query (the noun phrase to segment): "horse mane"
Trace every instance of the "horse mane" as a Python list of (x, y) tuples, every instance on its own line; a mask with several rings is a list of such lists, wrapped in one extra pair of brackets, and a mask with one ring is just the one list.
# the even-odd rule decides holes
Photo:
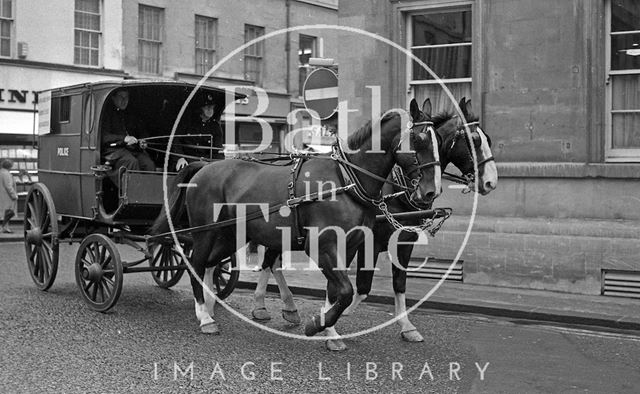
[[(367, 123), (349, 136), (347, 141), (349, 149), (356, 149), (361, 147), (371, 138), (372, 130), (372, 121), (368, 121)], [(381, 124), (390, 120), (400, 115), (394, 111), (383, 116), (380, 120)]]
[[(432, 117), (432, 121), (434, 122), (434, 127), (437, 128), (457, 116), (456, 112), (450, 110), (446, 110), (439, 113)], [(479, 117), (471, 113), (470, 118), (464, 120), (468, 123), (479, 121)]]

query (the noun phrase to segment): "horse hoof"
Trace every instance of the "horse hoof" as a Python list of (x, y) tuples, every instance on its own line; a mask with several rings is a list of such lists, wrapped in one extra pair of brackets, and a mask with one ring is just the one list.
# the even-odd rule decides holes
[(325, 342), (325, 344), (327, 349), (331, 351), (343, 351), (347, 349), (346, 345), (342, 340), (338, 339), (330, 339)]
[(282, 317), (288, 322), (294, 325), (299, 325), (301, 322), (301, 318), (297, 310), (290, 311), (284, 310), (282, 310)]
[(217, 324), (214, 322), (210, 323), (208, 323), (200, 327), (202, 333), (210, 335), (219, 335), (220, 333)]
[(271, 319), (271, 317), (269, 313), (266, 308), (262, 307), (254, 309), (251, 313), (253, 318), (253, 319), (257, 321), (267, 321)]
[(425, 340), (424, 339), (420, 333), (415, 329), (407, 331), (401, 332), (401, 336), (404, 341), (409, 342), (422, 342)]
[(305, 335), (308, 336), (313, 336), (317, 334), (317, 333), (321, 331), (320, 324), (318, 321), (319, 320), (318, 316), (313, 316), (305, 325)]

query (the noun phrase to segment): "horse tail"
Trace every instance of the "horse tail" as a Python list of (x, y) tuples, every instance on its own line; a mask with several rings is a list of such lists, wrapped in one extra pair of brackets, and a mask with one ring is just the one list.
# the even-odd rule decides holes
[[(169, 198), (168, 204), (169, 208), (169, 215), (174, 223), (182, 221), (186, 213), (185, 197), (187, 188), (178, 186), (181, 184), (189, 183), (193, 176), (208, 163), (201, 161), (190, 163), (190, 164), (180, 170), (174, 179), (168, 190)], [(159, 215), (154, 222), (149, 231), (152, 234), (160, 234), (170, 231), (167, 211), (163, 205)]]

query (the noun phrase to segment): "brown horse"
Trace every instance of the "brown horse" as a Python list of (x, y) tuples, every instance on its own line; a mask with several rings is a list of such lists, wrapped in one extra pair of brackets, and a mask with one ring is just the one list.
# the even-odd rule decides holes
[[(470, 102), (462, 98), (459, 105), (465, 119), (461, 120), (457, 115), (448, 112), (440, 113), (433, 118), (437, 133), (442, 142), (440, 146), (440, 155), (443, 171), (450, 162), (458, 168), (468, 182), (468, 188), (473, 191), (476, 187), (480, 195), (486, 195), (497, 187), (498, 176), (491, 149), (491, 140), (479, 125), (478, 118), (472, 111)], [(404, 340), (411, 342), (419, 342), (424, 340), (406, 314), (406, 277), (408, 264), (413, 251), (413, 245), (418, 239), (417, 233), (403, 231), (398, 238), (397, 255), (391, 257), (397, 261), (392, 265), (392, 282), (395, 295), (395, 311), (401, 330), (401, 335)], [(355, 309), (368, 295), (371, 289), (374, 271), (361, 269), (365, 264), (359, 253), (356, 282), (357, 292), (350, 307), (345, 311), (346, 316), (353, 313)], [(389, 240), (395, 228), (388, 223), (380, 222), (374, 228), (374, 256), (388, 250)], [(409, 203), (406, 198), (399, 198), (388, 202), (389, 210), (394, 213), (431, 208)], [(388, 194), (398, 192), (392, 186), (385, 185), (382, 192)], [(478, 176), (476, 181), (474, 165), (474, 152), (477, 163)]]
[[(443, 113), (436, 115), (433, 119), (439, 141), (440, 158), (443, 171), (450, 162), (457, 167), (469, 183), (468, 186), (471, 191), (476, 183), (480, 194), (485, 195), (496, 187), (498, 178), (495, 164), (490, 148), (491, 142), (488, 135), (480, 128), (477, 117), (472, 112), (470, 102), (462, 97), (459, 106), (465, 118), (464, 122), (452, 113)], [(404, 340), (412, 342), (422, 341), (423, 338), (407, 317), (405, 296), (406, 284), (406, 272), (413, 248), (418, 236), (415, 232), (404, 231), (398, 236), (397, 263), (392, 265), (396, 313), (401, 330), (401, 336)], [(278, 256), (278, 251), (266, 250), (262, 266), (263, 270), (259, 279), (254, 296), (255, 300), (255, 307), (252, 313), (255, 320), (269, 320), (270, 316), (264, 305), (264, 298), (270, 273), (272, 273), (277, 282), (282, 300), (284, 302), (283, 317), (294, 324), (300, 320), (295, 312), (296, 307), (281, 270), (273, 265)], [(365, 265), (364, 252), (361, 245), (357, 259), (358, 265), (356, 281), (357, 291), (350, 306), (342, 315), (348, 315), (354, 312), (355, 308), (367, 297), (371, 289), (374, 271), (369, 269), (363, 269)], [(420, 204), (410, 200), (406, 194), (398, 194), (402, 191), (390, 184), (385, 184), (382, 191), (386, 195), (398, 195), (393, 199), (387, 200), (387, 205), (390, 212), (397, 213), (431, 208), (431, 204)], [(396, 228), (388, 222), (377, 222), (373, 229), (374, 239), (374, 262), (379, 253), (388, 250), (389, 241)], [(346, 347), (341, 340), (333, 338), (327, 341), (328, 348), (332, 350), (341, 350)], [(478, 179), (475, 183), (473, 150), (478, 164)], [(327, 330), (327, 335), (337, 337), (336, 331), (332, 328)], [(426, 99), (424, 107), (430, 109), (430, 103)]]
[[(352, 260), (359, 246), (375, 223), (376, 206), (380, 201), (382, 187), (394, 164), (400, 165), (406, 173), (414, 176), (416, 186), (410, 197), (417, 202), (428, 203), (437, 197), (441, 191), (439, 153), (437, 147), (437, 138), (432, 123), (413, 100), (410, 106), (411, 124), (405, 114), (394, 112), (379, 119), (379, 144), (373, 145), (374, 132), (371, 121), (348, 138), (349, 153), (345, 152), (338, 145), (331, 158), (310, 158), (299, 161), (296, 168), (269, 166), (243, 160), (225, 160), (212, 163), (197, 171), (188, 166), (176, 175), (175, 183), (190, 186), (175, 189), (168, 201), (169, 216), (174, 220), (178, 219), (185, 205), (193, 235), (192, 272), (191, 278), (196, 314), (204, 333), (218, 333), (218, 328), (213, 318), (213, 307), (215, 299), (210, 291), (204, 292), (201, 284), (206, 269), (210, 269), (245, 245), (246, 241), (253, 241), (273, 250), (303, 249), (318, 265), (327, 279), (327, 293), (332, 306), (322, 313), (313, 317), (305, 326), (305, 334), (310, 336), (334, 325), (353, 299), (353, 290), (346, 272), (346, 263)], [(151, 232), (157, 234), (169, 229), (166, 209), (157, 219)], [(328, 192), (323, 188), (328, 184), (336, 186), (329, 191), (331, 199), (319, 198)], [(305, 174), (305, 184), (295, 181), (295, 172)], [(299, 243), (298, 238), (286, 237), (284, 233), (301, 233), (303, 242)], [(246, 239), (238, 242), (236, 234), (246, 233)], [(256, 209), (256, 202), (264, 204), (260, 209)], [(340, 251), (339, 244), (347, 245)]]

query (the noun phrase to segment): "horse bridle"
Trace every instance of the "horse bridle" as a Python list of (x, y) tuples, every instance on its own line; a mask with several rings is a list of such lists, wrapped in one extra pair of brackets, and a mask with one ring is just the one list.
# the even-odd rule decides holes
[[(464, 138), (466, 148), (468, 155), (473, 161), (473, 154), (472, 150), (474, 149), (471, 144), (472, 142), (467, 138), (466, 131), (470, 129), (473, 125), (479, 128), (479, 121), (475, 121), (462, 124), (456, 131), (452, 143), (445, 154), (449, 157), (459, 138)], [(475, 181), (475, 169), (460, 176), (446, 172), (443, 172), (449, 179), (455, 182), (467, 185)], [(476, 163), (478, 170), (485, 164), (491, 161), (496, 161), (492, 155)], [(480, 129), (485, 136), (486, 138), (486, 133)]]
[[(417, 153), (417, 151), (413, 150), (413, 166), (409, 170), (409, 174), (419, 170), (418, 179), (411, 179), (411, 187), (394, 182), (380, 176), (349, 162), (340, 144), (340, 140), (336, 137), (336, 142), (333, 146), (332, 159), (342, 164), (348, 178), (352, 180), (355, 185), (354, 192), (363, 200), (371, 203), (377, 206), (385, 201), (386, 197), (381, 195), (374, 197), (368, 195), (352, 170), (355, 170), (361, 173), (384, 183), (388, 183), (402, 190), (402, 193), (415, 191), (422, 176), (421, 170), (424, 168), (440, 165), (440, 161), (434, 161), (427, 163), (420, 163)], [(429, 121), (416, 122), (418, 123), (409, 122), (407, 126), (409, 133), (406, 133), (414, 138), (414, 128), (417, 126), (431, 126), (432, 136), (438, 136), (433, 129), (433, 122)], [(396, 155), (401, 146), (403, 139), (402, 137), (393, 152)]]
[[(422, 169), (438, 166), (442, 166), (440, 160), (435, 160), (431, 162), (424, 163), (420, 163), (417, 152), (414, 148), (411, 153), (413, 154), (413, 161), (405, 175), (405, 178), (410, 179), (411, 188), (404, 187), (406, 191), (415, 191), (423, 175)], [(419, 122), (408, 122), (407, 127), (411, 138), (416, 138), (416, 133), (415, 128), (418, 126), (424, 126), (418, 134), (419, 134), (426, 129), (431, 136), (437, 138), (437, 134), (433, 128), (434, 124), (432, 121), (423, 121)], [(397, 152), (400, 148), (403, 139), (401, 139), (394, 151), (394, 154), (399, 154)], [(418, 170), (418, 176), (413, 179), (410, 175)], [(400, 160), (396, 160), (402, 169), (404, 166), (400, 164)], [(435, 148), (438, 148), (437, 143)]]

